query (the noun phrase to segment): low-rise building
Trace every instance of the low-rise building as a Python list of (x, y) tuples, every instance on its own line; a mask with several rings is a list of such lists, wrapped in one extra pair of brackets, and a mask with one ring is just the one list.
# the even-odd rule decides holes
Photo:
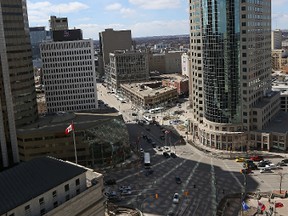
[(188, 96), (189, 94), (189, 81), (188, 77), (177, 74), (165, 74), (167, 75), (162, 75), (159, 77), (163, 78), (162, 81), (162, 86), (166, 86), (175, 87), (179, 96)]
[(133, 104), (137, 106), (145, 109), (149, 109), (159, 107), (169, 103), (176, 100), (178, 97), (177, 88), (168, 86), (167, 87), (163, 86), (161, 81), (159, 82), (151, 82), (141, 83), (125, 84), (121, 84), (121, 91), (124, 97), (128, 98)]
[(1, 199), (0, 212), (0, 216), (20, 216), (27, 215), (34, 216), (45, 215), (54, 216), (58, 215), (65, 216), (77, 215), (86, 216), (104, 216), (105, 210), (105, 198), (103, 194), (103, 175), (85, 167), (79, 165), (49, 157), (41, 157), (28, 162), (24, 162), (14, 167), (0, 173), (0, 195)]
[(28, 125), (17, 130), (17, 135), (20, 161), (28, 161), (32, 159), (44, 156), (52, 156), (64, 160), (75, 161), (75, 151), (72, 133), (65, 135), (65, 130), (73, 121), (75, 132), (75, 137), (78, 163), (86, 166), (93, 167), (96, 165), (112, 165), (123, 161), (130, 156), (130, 148), (128, 131), (122, 116), (116, 110), (108, 109), (104, 109), (89, 113), (56, 113), (40, 117), (38, 121), (33, 124)]

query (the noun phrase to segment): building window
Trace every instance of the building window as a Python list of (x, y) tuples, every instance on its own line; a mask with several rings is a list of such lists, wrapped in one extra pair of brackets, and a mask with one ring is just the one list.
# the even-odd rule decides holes
[(46, 212), (45, 208), (40, 210), (40, 215), (44, 215)]
[(31, 212), (30, 205), (26, 205), (28, 206), (25, 206), (25, 216), (27, 216), (31, 215)]
[(80, 179), (76, 179), (76, 180), (75, 183), (76, 181), (76, 186), (80, 185)]
[(9, 214), (9, 216), (16, 216), (14, 215), (16, 214), (13, 213)]
[(44, 204), (44, 198), (43, 197), (39, 199), (39, 204), (42, 205)]
[(65, 187), (65, 192), (69, 191), (69, 184), (66, 184)]
[(57, 197), (57, 191), (53, 191), (52, 194), (53, 198)]
[(80, 193), (80, 189), (77, 189), (76, 192), (77, 195), (81, 194)]
[(53, 204), (54, 208), (58, 207), (58, 202), (56, 200)]
[(66, 201), (68, 201), (70, 199), (70, 195), (68, 195), (70, 194), (66, 195)]

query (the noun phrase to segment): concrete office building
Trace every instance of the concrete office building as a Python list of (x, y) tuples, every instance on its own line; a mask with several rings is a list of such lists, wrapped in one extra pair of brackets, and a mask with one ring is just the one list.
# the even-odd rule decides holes
[(271, 46), (272, 50), (277, 49), (282, 49), (282, 31), (279, 29), (272, 31), (271, 40)]
[(105, 31), (99, 33), (99, 43), (100, 49), (98, 59), (99, 57), (99, 70), (100, 76), (104, 75), (105, 67), (105, 66), (110, 64), (109, 63), (110, 60), (109, 53), (115, 52), (113, 51), (117, 50), (131, 50), (133, 46), (133, 43), (131, 34), (131, 30), (122, 30), (116, 31), (112, 29), (105, 29)]
[(243, 150), (258, 147), (262, 149), (268, 149), (263, 143), (250, 142), (249, 132), (265, 129), (279, 111), (280, 105), (279, 94), (271, 91), (271, 0), (256, 1), (222, 0), (216, 2), (195, 0), (190, 0), (190, 34), (191, 64), (190, 95), (193, 111), (191, 130), (194, 139), (198, 139), (202, 144), (214, 148), (230, 150)]
[(50, 23), (50, 31), (67, 30), (68, 30), (68, 18), (66, 17), (62, 17), (50, 16), (49, 25)]
[(150, 53), (148, 54), (149, 66), (149, 71), (157, 71), (161, 73), (181, 73), (181, 55), (184, 53), (181, 51), (163, 51), (165, 52), (157, 53)]
[(34, 77), (32, 63), (32, 56), (26, 7), (26, 1), (20, 0), (1, 0), (0, 5), (0, 73), (0, 169), (13, 164), (19, 162), (18, 148), (16, 132), (16, 128), (25, 125), (32, 123), (36, 120), (38, 115), (37, 110), (36, 95), (34, 83)]
[(94, 215), (101, 216), (105, 216), (105, 198), (103, 194), (104, 185), (103, 184), (103, 175), (85, 167), (66, 161), (59, 160), (51, 157), (41, 157), (21, 164), (0, 173), (0, 194), (3, 199), (1, 199), (0, 212), (0, 216), (21, 216), (25, 215), (36, 216), (42, 215), (53, 216), (59, 215), (64, 216), (78, 215), (87, 216)]
[(94, 110), (98, 108), (95, 67), (94, 54), (94, 47), (92, 39), (87, 39), (85, 40), (81, 40), (57, 42), (45, 42), (40, 45), (41, 55), (43, 63), (43, 77), (45, 88), (45, 92), (47, 108), (48, 113), (52, 113), (62, 111), (69, 111), (67, 112), (90, 110)]
[(181, 56), (181, 61), (182, 75), (188, 77), (190, 76), (191, 67), (190, 54), (191, 53), (183, 53)]
[(144, 81), (148, 81), (149, 79), (148, 61), (147, 54), (146, 52), (136, 51), (127, 51), (123, 50), (121, 51), (116, 51), (112, 53), (110, 53), (110, 70), (106, 71), (109, 72), (104, 76), (109, 77), (110, 77), (110, 81), (109, 85), (114, 89), (120, 88), (120, 84), (127, 83), (139, 82)]

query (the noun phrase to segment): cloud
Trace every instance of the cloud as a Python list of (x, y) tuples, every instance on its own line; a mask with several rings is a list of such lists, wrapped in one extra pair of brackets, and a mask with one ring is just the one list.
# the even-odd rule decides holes
[(273, 0), (272, 5), (272, 6), (275, 5), (284, 5), (285, 4), (286, 5), (287, 4), (287, 0)]
[(107, 10), (120, 10), (122, 7), (123, 6), (119, 3), (115, 3), (108, 5), (104, 8)]
[(60, 14), (58, 13), (64, 14), (76, 12), (78, 12), (86, 9), (90, 7), (89, 6), (80, 2), (71, 2), (67, 3), (53, 4), (48, 1), (45, 1), (34, 3), (31, 1), (27, 1), (27, 6), (29, 18), (29, 21), (32, 23), (45, 24), (43, 23), (47, 24), (50, 15)]
[(284, 13), (273, 13), (272, 16), (272, 29), (287, 29), (287, 24), (288, 16), (287, 12), (286, 14)]
[(99, 32), (103, 31), (108, 28), (112, 28), (115, 30), (122, 30), (127, 29), (132, 31), (132, 36), (135, 37), (152, 36), (171, 35), (189, 34), (189, 21), (187, 20), (180, 20), (160, 21), (154, 20), (156, 21), (146, 22), (141, 22), (130, 25), (116, 24), (105, 25), (91, 24), (82, 24), (77, 26), (77, 28), (82, 28), (83, 32), (85, 38), (92, 38), (96, 40), (98, 40)]
[(138, 6), (145, 9), (151, 9), (155, 10), (160, 9), (167, 9), (176, 8), (180, 7), (181, 3), (181, 0), (129, 0), (130, 3)]
[(136, 14), (136, 11), (130, 8), (126, 8), (121, 5), (122, 4), (116, 3), (112, 3), (114, 4), (107, 5), (105, 8), (106, 10), (111, 11), (118, 11), (122, 16), (123, 17), (130, 17)]

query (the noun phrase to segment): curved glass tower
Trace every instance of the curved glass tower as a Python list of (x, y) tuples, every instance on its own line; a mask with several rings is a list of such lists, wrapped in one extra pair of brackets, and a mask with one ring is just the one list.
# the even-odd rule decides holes
[(191, 117), (193, 137), (202, 143), (215, 148), (226, 149), (236, 149), (247, 145), (247, 139), (249, 131), (263, 129), (269, 122), (277, 111), (277, 96), (269, 98), (271, 86), (271, 0), (190, 0), (190, 46), (191, 66), (189, 91), (193, 113)]

